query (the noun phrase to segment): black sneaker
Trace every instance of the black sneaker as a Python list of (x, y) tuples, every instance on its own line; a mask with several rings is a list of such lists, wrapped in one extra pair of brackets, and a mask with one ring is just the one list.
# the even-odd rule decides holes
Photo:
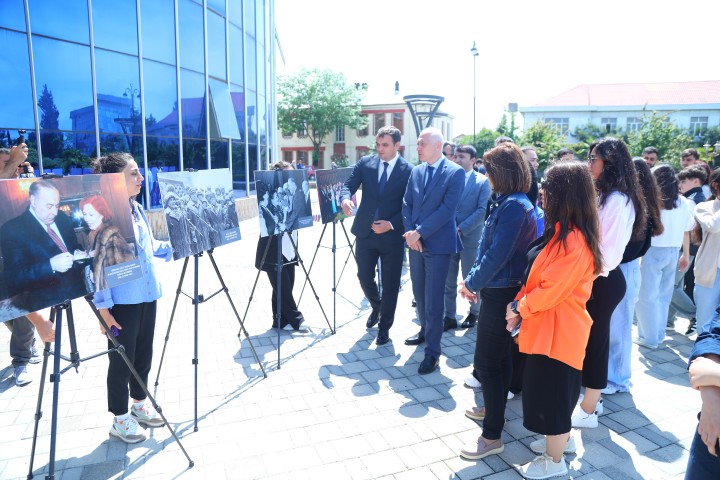
[(686, 330), (685, 335), (690, 335), (696, 332), (696, 320), (695, 318), (691, 318), (689, 324), (687, 331)]

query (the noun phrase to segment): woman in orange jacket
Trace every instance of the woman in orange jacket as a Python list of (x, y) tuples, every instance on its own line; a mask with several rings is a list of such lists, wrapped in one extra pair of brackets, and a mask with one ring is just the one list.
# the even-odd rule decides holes
[(602, 258), (599, 246), (600, 235), (596, 194), (591, 175), (587, 168), (579, 162), (558, 163), (547, 171), (543, 201), (547, 228), (542, 237), (530, 245), (528, 256), (529, 263), (524, 286), (507, 308), (508, 330), (512, 331), (519, 327), (519, 350), (528, 355), (523, 378), (523, 421), (526, 429), (548, 436), (541, 455), (519, 469), (526, 478), (544, 478), (568, 474), (563, 454), (570, 437), (571, 415), (579, 397), (582, 375), (583, 360), (592, 322), (585, 305), (590, 296), (594, 279), (602, 270)]

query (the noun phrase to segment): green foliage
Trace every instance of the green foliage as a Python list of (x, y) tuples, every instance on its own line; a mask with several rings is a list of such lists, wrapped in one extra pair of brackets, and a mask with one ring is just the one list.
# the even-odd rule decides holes
[(522, 136), (516, 140), (520, 146), (533, 146), (538, 156), (539, 170), (544, 170), (548, 167), (548, 162), (555, 157), (557, 151), (566, 146), (567, 142), (565, 136), (561, 134), (557, 127), (551, 122), (538, 121), (526, 129)]
[(349, 166), (349, 159), (347, 155), (343, 154), (339, 154), (331, 156), (331, 160), (335, 162), (336, 166), (339, 168), (344, 168)]
[(654, 111), (643, 115), (643, 123), (640, 129), (629, 134), (627, 139), (630, 152), (633, 156), (640, 156), (643, 149), (648, 146), (655, 146), (659, 152), (659, 157), (661, 161), (668, 163), (677, 169), (680, 165), (681, 152), (693, 144), (693, 139), (686, 131), (675, 124), (668, 118), (670, 114), (662, 114)]
[[(499, 132), (491, 130), (487, 128), (484, 128), (475, 134), (475, 143), (474, 145), (478, 153), (478, 157), (480, 157), (487, 151), (493, 148), (495, 139), (501, 135)], [(473, 145), (473, 135), (465, 135), (459, 139), (458, 143), (462, 145)]]
[(517, 128), (515, 122), (516, 112), (510, 112), (510, 119), (508, 123), (507, 112), (505, 112), (502, 117), (500, 121), (496, 130), (497, 136), (507, 136), (511, 138), (515, 139), (517, 134)]
[(589, 153), (589, 145), (601, 138), (610, 136), (623, 139), (627, 144), (627, 136), (621, 128), (614, 130), (607, 130), (604, 126), (590, 123), (577, 127), (572, 135), (576, 139), (577, 143), (567, 145), (566, 148), (570, 148), (579, 158), (583, 159), (587, 157)]
[(326, 136), (334, 132), (338, 125), (354, 128), (364, 126), (365, 119), (360, 115), (363, 90), (359, 89), (347, 82), (343, 74), (334, 71), (315, 69), (303, 69), (296, 74), (284, 76), (278, 79), (278, 126), (280, 131), (295, 131), (306, 129), (314, 148), (313, 159), (318, 159), (321, 146)]

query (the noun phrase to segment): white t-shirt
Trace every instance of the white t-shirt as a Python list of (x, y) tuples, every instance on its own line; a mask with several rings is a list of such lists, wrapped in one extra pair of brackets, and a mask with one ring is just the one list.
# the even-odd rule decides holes
[(600, 275), (607, 277), (610, 271), (614, 270), (621, 262), (625, 248), (630, 240), (635, 219), (635, 209), (633, 204), (627, 196), (614, 190), (606, 199), (604, 205), (599, 208), (600, 231), (600, 250), (603, 257), (603, 270)]
[(678, 248), (682, 247), (684, 233), (693, 229), (695, 225), (694, 214), (695, 203), (680, 195), (676, 203), (676, 207), (671, 210), (661, 210), (661, 219), (664, 229), (663, 234), (651, 238), (651, 246), (656, 247), (673, 247)]

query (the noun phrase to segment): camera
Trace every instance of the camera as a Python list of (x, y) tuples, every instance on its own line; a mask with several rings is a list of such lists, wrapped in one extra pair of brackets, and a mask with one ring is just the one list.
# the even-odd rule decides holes
[[(25, 138), (26, 130), (22, 129), (18, 129), (19, 136), (16, 141), (16, 145), (20, 145), (25, 143)], [(28, 178), (31, 176), (29, 170), (28, 165), (23, 165), (23, 172), (20, 176), (20, 178)]]

